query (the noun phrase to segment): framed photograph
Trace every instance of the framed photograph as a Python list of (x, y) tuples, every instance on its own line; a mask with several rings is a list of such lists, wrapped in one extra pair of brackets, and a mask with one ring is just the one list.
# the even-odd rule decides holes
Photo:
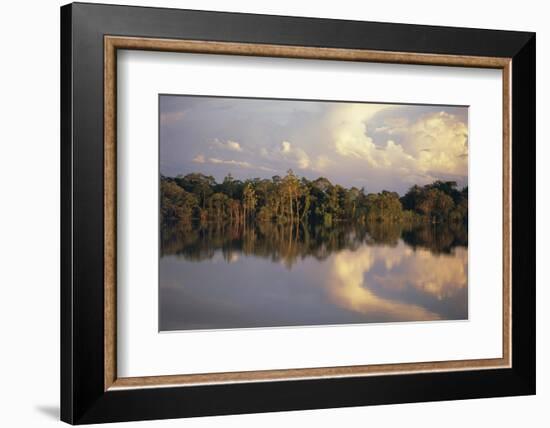
[(61, 420), (75, 424), (535, 394), (535, 33), (75, 3), (61, 8), (61, 190), (62, 194), (61, 369)]

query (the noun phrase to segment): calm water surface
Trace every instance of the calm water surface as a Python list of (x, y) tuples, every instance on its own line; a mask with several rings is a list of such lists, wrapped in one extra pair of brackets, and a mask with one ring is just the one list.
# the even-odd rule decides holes
[(181, 225), (162, 231), (160, 267), (160, 330), (217, 329), (362, 323), (468, 319), (467, 271), (468, 267), (467, 230), (459, 225), (404, 227), (400, 225), (340, 225), (327, 228), (301, 225), (290, 227), (269, 224), (244, 227), (219, 224), (204, 226)]

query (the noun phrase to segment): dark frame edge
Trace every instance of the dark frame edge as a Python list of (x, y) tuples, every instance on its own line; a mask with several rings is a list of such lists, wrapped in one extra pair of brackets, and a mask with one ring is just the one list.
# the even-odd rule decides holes
[(73, 235), (72, 224), (72, 112), (73, 88), (72, 65), (72, 4), (61, 6), (60, 13), (60, 130), (61, 139), (60, 146), (60, 184), (61, 188), (60, 197), (60, 227), (61, 233), (60, 252), (60, 274), (61, 282), (60, 305), (60, 358), (60, 420), (69, 423), (74, 423), (73, 354), (73, 292), (72, 269), (72, 239)]
[[(522, 380), (524, 391), (530, 395), (536, 394), (536, 33), (530, 33), (527, 41), (512, 58), (512, 222), (512, 359), (513, 369)], [(521, 313), (521, 317), (513, 316)]]

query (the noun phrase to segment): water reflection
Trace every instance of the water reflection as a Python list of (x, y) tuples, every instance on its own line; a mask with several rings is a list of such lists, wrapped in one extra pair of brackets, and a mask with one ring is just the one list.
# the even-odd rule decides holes
[[(398, 295), (412, 292), (420, 294), (430, 294), (439, 300), (450, 299), (461, 294), (467, 285), (467, 250), (458, 247), (452, 256), (433, 256), (428, 250), (422, 249), (415, 251), (401, 243), (394, 247), (364, 247), (354, 252), (345, 250), (334, 257), (330, 271), (331, 275), (326, 285), (334, 302), (347, 309), (386, 319), (390, 321), (425, 320), (441, 319), (445, 316), (428, 309), (415, 301), (409, 302), (398, 299)], [(384, 293), (394, 295), (391, 297), (381, 297)]]
[(422, 225), (414, 227), (395, 224), (343, 224), (330, 228), (300, 225), (286, 226), (266, 223), (250, 227), (221, 224), (204, 226), (182, 225), (162, 231), (160, 270), (160, 329), (165, 330), (342, 324), (349, 323), (412, 321), (467, 318), (467, 230), (461, 225)]

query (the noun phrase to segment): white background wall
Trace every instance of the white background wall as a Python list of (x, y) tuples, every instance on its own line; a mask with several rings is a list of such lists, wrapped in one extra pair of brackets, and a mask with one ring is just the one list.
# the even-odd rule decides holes
[[(8, 427), (40, 427), (58, 425), (59, 389), (59, 13), (60, 0), (5, 1), (0, 7), (1, 55), (0, 79), (0, 189), (2, 200), (0, 207), (0, 417), (1, 425)], [(530, 427), (548, 426), (550, 419), (546, 408), (550, 403), (549, 333), (550, 317), (545, 304), (550, 296), (547, 286), (550, 280), (549, 256), (544, 239), (550, 239), (549, 224), (542, 219), (549, 214), (548, 193), (543, 183), (550, 184), (550, 147), (547, 143), (550, 136), (545, 124), (550, 113), (546, 100), (549, 95), (549, 75), (550, 30), (545, 2), (533, 0), (513, 1), (494, 1), (464, 0), (457, 2), (399, 0), (380, 2), (367, 2), (354, 0), (322, 1), (273, 0), (269, 1), (224, 0), (150, 0), (124, 2), (128, 4), (379, 21), (537, 31), (537, 159), (537, 203), (538, 363), (538, 396), (341, 409), (145, 422), (140, 426), (218, 427), (353, 426), (461, 427), (469, 426)]]

